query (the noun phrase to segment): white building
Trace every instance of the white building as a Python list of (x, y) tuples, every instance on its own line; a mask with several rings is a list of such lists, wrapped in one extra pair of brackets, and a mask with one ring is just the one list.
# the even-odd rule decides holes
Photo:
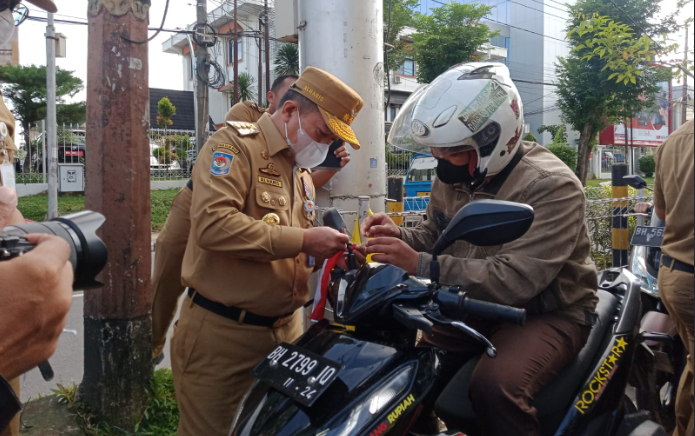
[[(238, 21), (236, 29), (239, 35), (237, 51), (233, 42), (234, 25), (233, 14), (233, 3), (224, 1), (221, 6), (208, 13), (208, 24), (220, 35), (215, 46), (209, 49), (210, 56), (222, 69), (226, 75), (225, 86), (210, 90), (209, 110), (213, 123), (218, 127), (223, 125), (225, 116), (232, 104), (232, 91), (234, 56), (238, 56), (239, 74), (246, 73), (254, 77), (256, 90), (253, 94), (253, 101), (257, 100), (259, 82), (263, 85), (263, 96), (267, 91), (265, 87), (265, 53), (261, 57), (263, 74), (259, 79), (259, 21), (264, 15), (264, 0), (238, 0)], [(195, 84), (189, 39), (187, 34), (176, 34), (162, 44), (163, 52), (180, 56), (183, 70), (183, 90), (193, 92)], [(275, 34), (273, 1), (271, 1), (269, 15), (271, 41)], [(273, 62), (275, 50), (279, 45), (275, 40), (271, 44), (271, 83), (275, 76)], [(193, 30), (195, 23), (188, 25), (187, 30)]]

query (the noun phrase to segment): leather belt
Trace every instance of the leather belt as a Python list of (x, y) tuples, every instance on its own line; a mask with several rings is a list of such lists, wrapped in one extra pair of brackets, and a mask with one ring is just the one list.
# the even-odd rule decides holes
[(188, 296), (192, 298), (193, 303), (211, 312), (228, 319), (250, 325), (269, 328), (274, 327), (277, 322), (284, 317), (268, 317), (257, 315), (236, 307), (228, 306), (210, 300), (198, 293), (192, 288), (188, 288)]
[(665, 255), (662, 255), (661, 260), (662, 266), (667, 268), (671, 268), (679, 271), (688, 273), (693, 274), (695, 273), (695, 267), (686, 263), (677, 260)]

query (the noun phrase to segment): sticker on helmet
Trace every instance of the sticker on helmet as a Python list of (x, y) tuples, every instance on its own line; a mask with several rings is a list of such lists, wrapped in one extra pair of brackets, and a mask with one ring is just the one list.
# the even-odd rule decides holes
[(517, 127), (515, 134), (515, 136), (511, 138), (507, 144), (507, 149), (508, 153), (511, 153), (516, 146), (520, 139), (523, 131), (520, 127)]
[(514, 99), (511, 104), (511, 108), (515, 114), (517, 121), (520, 117), (520, 108), (517, 100), (515, 99)]
[(458, 118), (471, 132), (476, 132), (482, 128), (492, 116), (502, 105), (506, 100), (508, 95), (501, 85), (495, 81), (490, 81), (477, 96), (461, 113)]

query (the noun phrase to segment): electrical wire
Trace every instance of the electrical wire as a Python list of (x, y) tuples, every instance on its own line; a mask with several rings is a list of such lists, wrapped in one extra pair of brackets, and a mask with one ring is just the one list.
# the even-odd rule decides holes
[(156, 31), (154, 35), (143, 41), (138, 41), (130, 39), (125, 30), (121, 37), (121, 38), (133, 44), (140, 45), (146, 44), (150, 42), (156, 38), (160, 34), (164, 27), (166, 20), (168, 12), (170, 0), (166, 0), (165, 8), (160, 28)]

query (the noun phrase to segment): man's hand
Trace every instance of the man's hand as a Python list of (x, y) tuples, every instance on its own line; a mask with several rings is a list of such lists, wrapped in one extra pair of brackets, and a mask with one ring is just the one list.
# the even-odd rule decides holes
[(0, 187), (0, 232), (8, 224), (12, 217), (18, 203), (16, 191), (12, 189), (5, 187)]
[(328, 259), (340, 252), (345, 251), (350, 240), (348, 236), (328, 227), (316, 227), (304, 230), (304, 236), (302, 252), (320, 259)]
[(635, 212), (641, 214), (645, 214), (649, 213), (649, 208), (653, 207), (653, 203), (649, 202), (640, 202), (642, 203), (637, 203), (634, 208)]
[(363, 234), (369, 238), (388, 237), (401, 239), (401, 230), (386, 213), (381, 212), (371, 216), (366, 219), (361, 226)]
[(72, 299), (73, 270), (69, 262), (70, 248), (66, 242), (57, 237), (45, 235), (29, 235), (25, 238), (37, 247), (21, 257), (8, 261), (0, 262), (0, 300), (2, 304), (0, 308), (0, 374), (7, 379), (12, 379), (35, 367), (52, 356), (56, 348), (59, 336), (65, 326)]
[(367, 254), (373, 254), (372, 259), (376, 262), (390, 264), (400, 268), (412, 275), (417, 275), (419, 260), (419, 254), (404, 242), (399, 239), (387, 237), (380, 237), (368, 241), (366, 245), (367, 249)]
[(342, 146), (335, 151), (336, 158), (337, 157), (341, 159), (340, 166), (341, 164), (341, 169), (351, 162), (350, 154), (347, 149), (345, 145)]

